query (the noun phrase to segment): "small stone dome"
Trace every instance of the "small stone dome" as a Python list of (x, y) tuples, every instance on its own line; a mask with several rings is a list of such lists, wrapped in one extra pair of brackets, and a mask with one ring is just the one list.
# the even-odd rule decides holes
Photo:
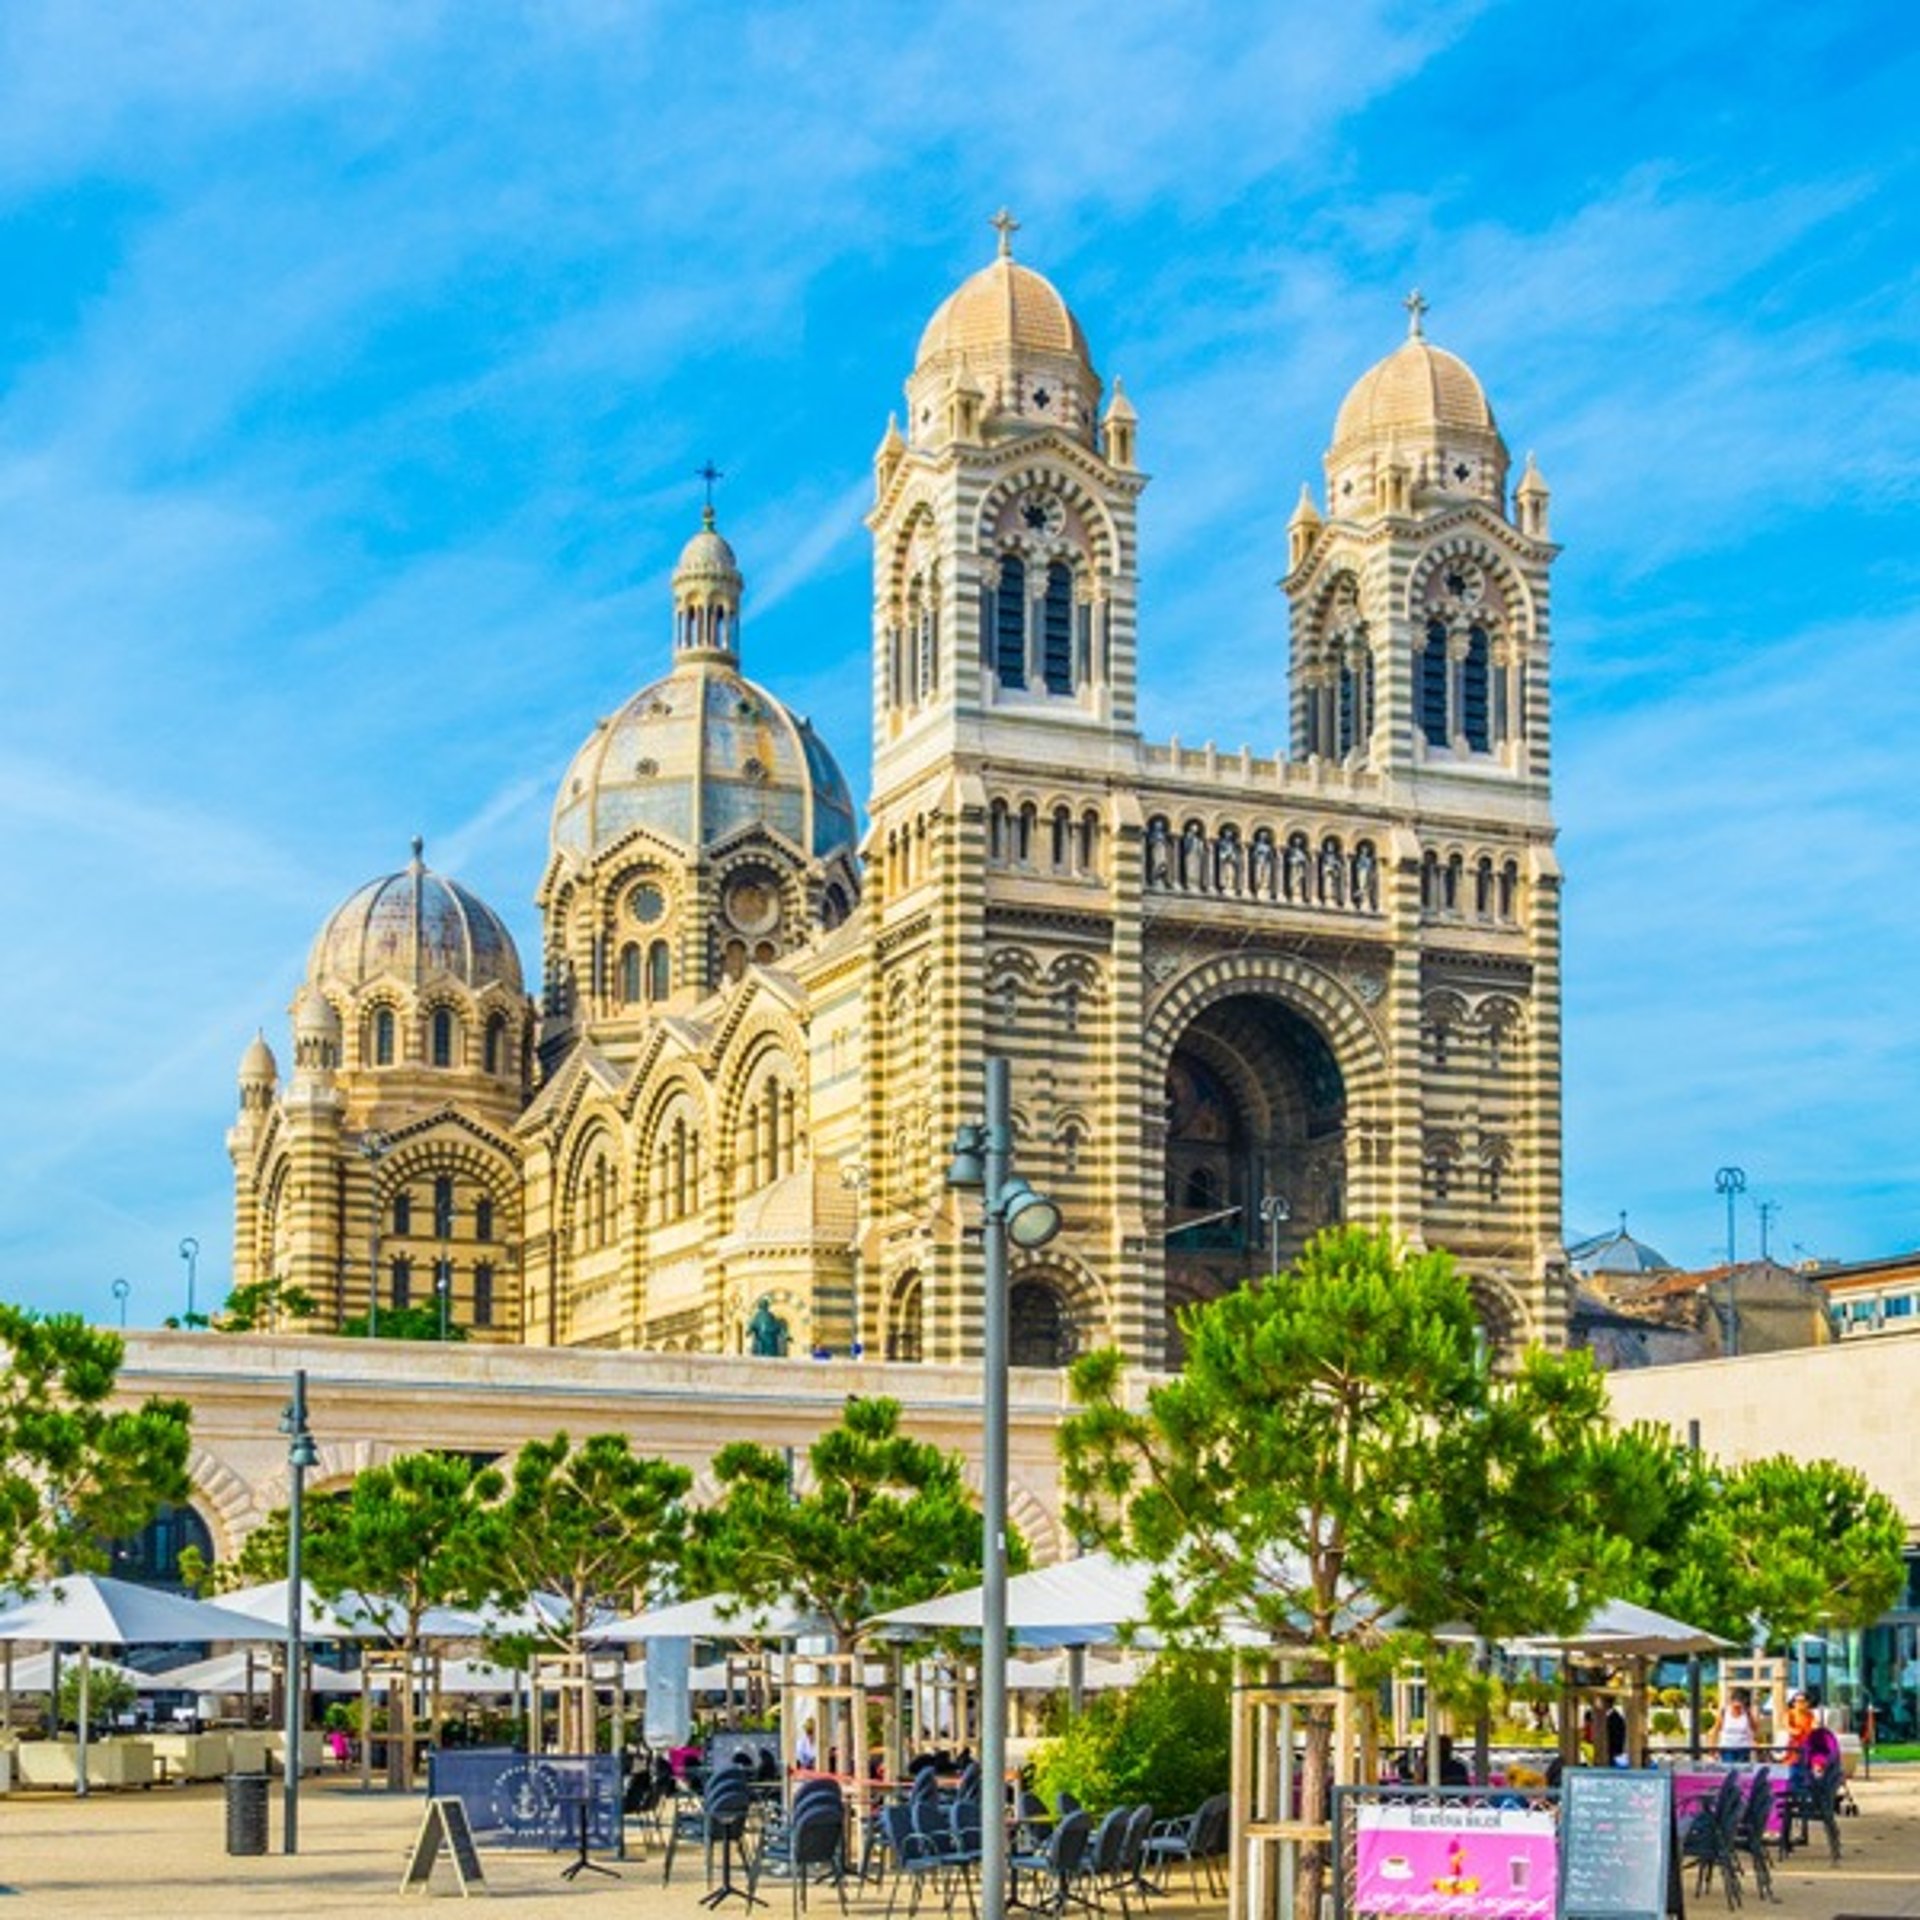
[(743, 578), (734, 552), (727, 540), (717, 532), (713, 507), (709, 505), (704, 510), (702, 527), (686, 542), (673, 573), (672, 582), (676, 595), (701, 586), (730, 592), (737, 603), (743, 588)]
[(326, 982), (356, 989), (385, 974), (415, 983), (448, 972), (473, 990), (497, 983), (518, 994), (523, 990), (523, 978), (516, 947), (501, 917), (465, 887), (423, 865), (423, 843), (416, 838), (408, 867), (362, 886), (329, 917), (316, 940), (309, 959), (308, 980), (315, 985)]
[(1622, 1213), (1617, 1229), (1572, 1243), (1567, 1248), (1569, 1264), (1581, 1276), (1629, 1276), (1673, 1271), (1671, 1263), (1653, 1247), (1636, 1239), (1627, 1230), (1626, 1216)]
[(278, 1068), (275, 1056), (262, 1031), (258, 1030), (246, 1049), (239, 1067), (238, 1077), (241, 1082), (273, 1083), (278, 1079)]
[(553, 847), (589, 861), (635, 827), (645, 827), (695, 856), (748, 825), (761, 824), (780, 834), (807, 857), (824, 860), (856, 846), (855, 812), (848, 786), (834, 758), (809, 724), (726, 660), (711, 653), (686, 658), (675, 672), (638, 691), (613, 716), (601, 722), (574, 758), (557, 795), (552, 822)]
[(939, 306), (923, 332), (915, 359), (919, 366), (944, 355), (990, 355), (1005, 350), (1074, 356), (1086, 363), (1091, 355), (1082, 327), (1057, 290), (1043, 275), (1013, 260), (1009, 252), (1003, 252), (985, 267), (970, 277)]

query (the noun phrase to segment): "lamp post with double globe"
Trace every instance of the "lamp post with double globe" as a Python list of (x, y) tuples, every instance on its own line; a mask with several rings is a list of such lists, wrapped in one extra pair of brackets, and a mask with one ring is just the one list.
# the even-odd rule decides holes
[(189, 1235), (182, 1238), (179, 1244), (179, 1255), (186, 1267), (186, 1297), (185, 1314), (181, 1325), (191, 1330), (196, 1324), (196, 1304), (195, 1299), (197, 1268), (197, 1259), (201, 1247), (195, 1236)]
[(946, 1181), (952, 1188), (981, 1190), (983, 1205), (983, 1520), (980, 1752), (983, 1799), (981, 1859), (981, 1920), (1006, 1920), (1007, 1830), (1005, 1817), (1007, 1597), (1006, 1544), (1008, 1493), (1008, 1248), (1037, 1251), (1057, 1236), (1063, 1221), (1058, 1206), (1013, 1172), (1009, 1063), (1002, 1057), (985, 1060), (985, 1122), (958, 1128)]

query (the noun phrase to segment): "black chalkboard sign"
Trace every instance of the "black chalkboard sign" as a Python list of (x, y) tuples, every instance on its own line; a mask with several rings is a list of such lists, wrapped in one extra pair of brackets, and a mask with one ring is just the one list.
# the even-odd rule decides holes
[(1672, 1778), (1662, 1770), (1568, 1769), (1563, 1780), (1560, 1844), (1559, 1920), (1667, 1920), (1674, 1882)]
[(399, 1890), (426, 1889), (443, 1846), (449, 1855), (460, 1892), (464, 1898), (477, 1889), (485, 1891), (484, 1875), (464, 1802), (456, 1797), (437, 1797), (429, 1800)]

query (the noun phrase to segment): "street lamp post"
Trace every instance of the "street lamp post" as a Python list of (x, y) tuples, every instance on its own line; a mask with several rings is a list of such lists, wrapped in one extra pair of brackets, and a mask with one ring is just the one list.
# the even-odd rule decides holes
[(1739, 1196), (1746, 1191), (1748, 1182), (1745, 1170), (1729, 1164), (1718, 1169), (1715, 1175), (1715, 1191), (1725, 1198), (1727, 1217), (1727, 1254), (1728, 1266), (1727, 1289), (1727, 1350), (1730, 1357), (1739, 1355), (1740, 1333), (1737, 1311), (1736, 1252), (1736, 1205)]
[(198, 1254), (200, 1250), (198, 1239), (188, 1234), (179, 1242), (179, 1254), (186, 1266), (186, 1300), (185, 1315), (182, 1324), (190, 1330), (194, 1325), (196, 1316), (195, 1295)]
[(1280, 1269), (1280, 1248), (1281, 1228), (1291, 1217), (1291, 1203), (1285, 1195), (1276, 1192), (1263, 1197), (1259, 1207), (1259, 1216), (1269, 1229), (1270, 1255), (1270, 1272), (1277, 1275)]
[(131, 1290), (131, 1283), (123, 1277), (116, 1277), (111, 1284), (111, 1291), (118, 1305), (118, 1324), (123, 1331), (127, 1326), (128, 1301)]
[(1006, 1546), (1008, 1491), (1008, 1246), (1037, 1251), (1055, 1238), (1063, 1222), (1058, 1207), (1013, 1172), (1009, 1064), (1003, 1057), (985, 1060), (986, 1122), (957, 1129), (947, 1181), (953, 1187), (983, 1191), (983, 1550), (980, 1736), (983, 1797), (980, 1920), (1006, 1920), (1007, 1830), (1005, 1818), (1007, 1597)]
[(318, 1464), (317, 1448), (307, 1421), (305, 1369), (294, 1370), (292, 1398), (280, 1418), (279, 1431), (288, 1436), (289, 1487), (287, 1569), (287, 1631), (284, 1700), (283, 1807), (283, 1851), (290, 1855), (298, 1852), (298, 1801), (303, 1691), (304, 1578), (303, 1573), (304, 1480), (306, 1472)]
[(389, 1144), (386, 1136), (370, 1130), (360, 1139), (359, 1150), (368, 1163), (370, 1195), (369, 1282), (368, 1335), (370, 1339), (377, 1337), (378, 1324), (380, 1214), (380, 1197), (378, 1181), (378, 1164)]

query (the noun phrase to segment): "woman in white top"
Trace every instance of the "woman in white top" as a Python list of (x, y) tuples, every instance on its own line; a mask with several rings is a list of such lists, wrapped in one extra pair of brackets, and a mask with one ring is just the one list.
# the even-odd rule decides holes
[(1729, 1765), (1747, 1764), (1752, 1759), (1756, 1738), (1750, 1695), (1745, 1689), (1732, 1690), (1717, 1719), (1715, 1737), (1720, 1760)]

